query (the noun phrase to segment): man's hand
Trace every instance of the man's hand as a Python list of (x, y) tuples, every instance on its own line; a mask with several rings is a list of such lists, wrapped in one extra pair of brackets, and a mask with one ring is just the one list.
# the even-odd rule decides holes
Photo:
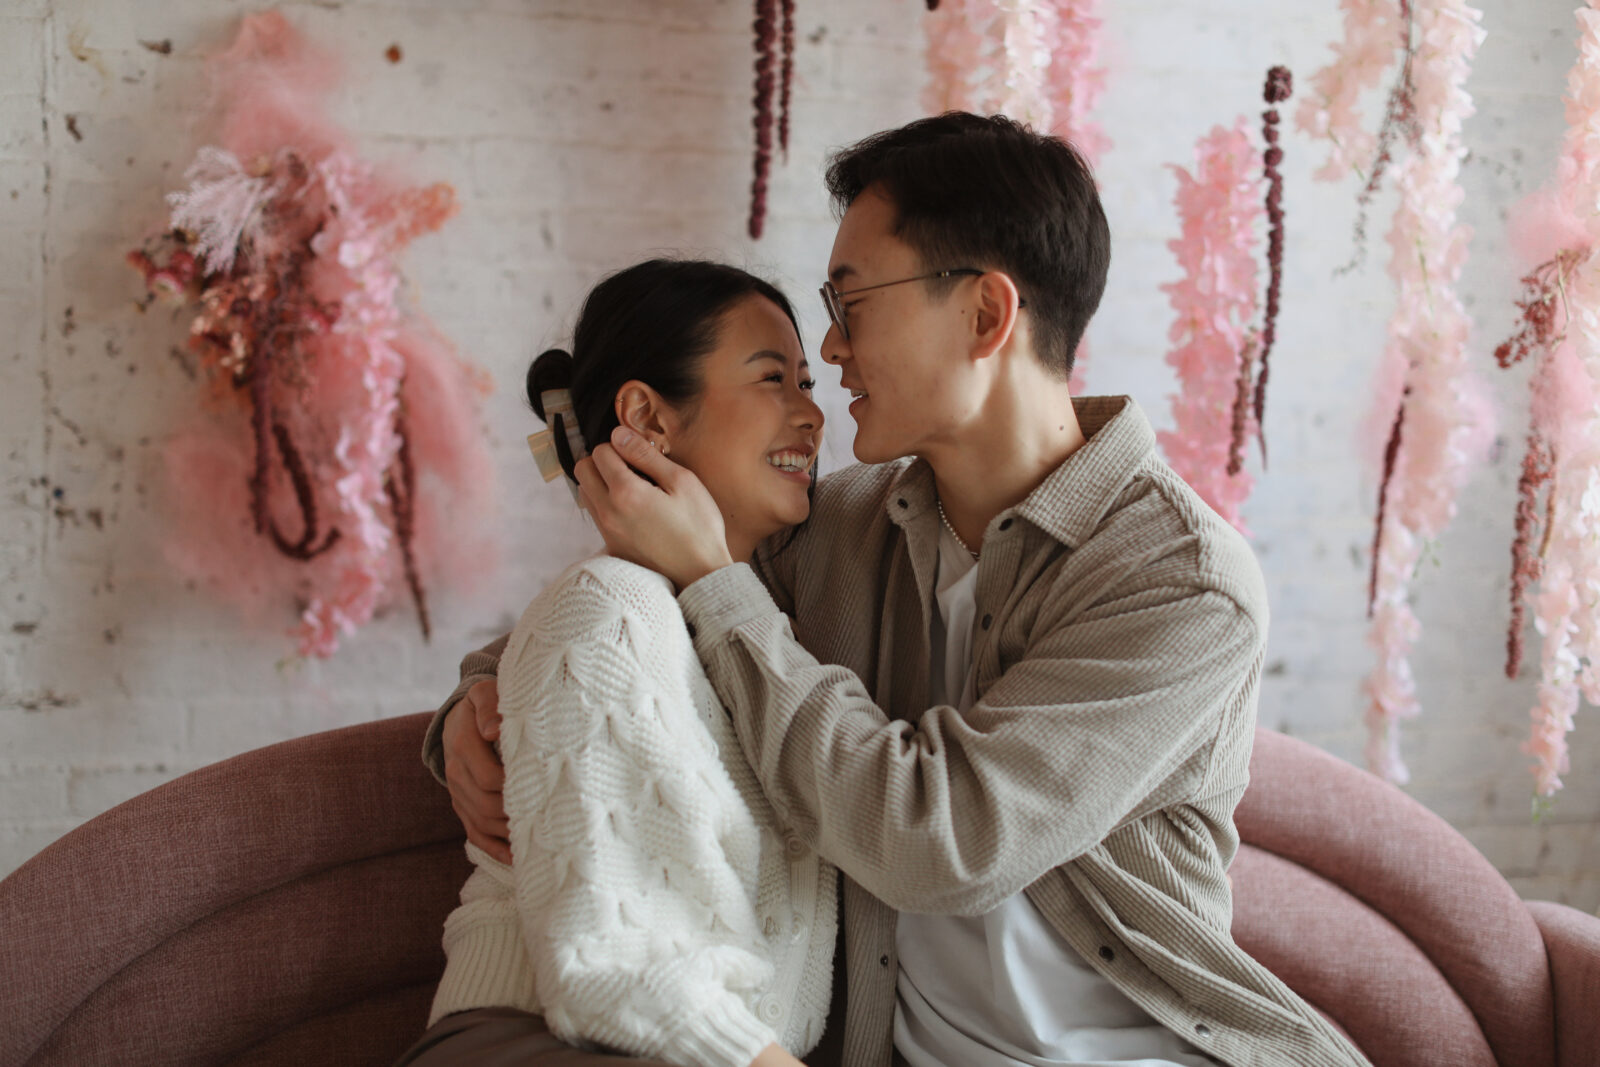
[(446, 715), (442, 731), (445, 774), (453, 808), (465, 827), (469, 841), (503, 863), (510, 864), (513, 860), (508, 838), (508, 823), (503, 800), (504, 769), (493, 743), (499, 737), (501, 718), (498, 712), (498, 691), (495, 679), (476, 682)]
[(575, 468), (582, 499), (600, 531), (611, 554), (653, 569), (667, 577), (679, 591), (702, 577), (733, 562), (728, 551), (721, 511), (694, 473), (661, 455), (644, 439), (619, 426), (609, 444), (601, 444)]

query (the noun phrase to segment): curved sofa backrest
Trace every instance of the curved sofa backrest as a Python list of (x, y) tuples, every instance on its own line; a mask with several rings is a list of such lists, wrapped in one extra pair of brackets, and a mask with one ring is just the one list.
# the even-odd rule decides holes
[(7, 1025), (0, 1028), (0, 1064), (307, 1062), (304, 1051), (317, 1048), (316, 1062), (389, 1063), (423, 1030), (432, 991), (443, 968), (440, 929), (469, 870), (447, 794), (423, 770), (418, 755), (428, 715), (414, 715), (337, 730), (274, 745), (199, 770), (129, 801), (66, 835), (0, 883), (0, 925), (7, 947), (0, 969), (0, 1002), (9, 1006)]
[(1243, 846), (1235, 865), (1235, 940), (1343, 1027), (1376, 1064), (1499, 1064), (1503, 1067), (1546, 1067), (1553, 1062), (1553, 995), (1542, 937), (1527, 907), (1488, 861), (1446, 822), (1396, 788), (1299, 740), (1262, 729), (1256, 735), (1249, 786), (1235, 814)]

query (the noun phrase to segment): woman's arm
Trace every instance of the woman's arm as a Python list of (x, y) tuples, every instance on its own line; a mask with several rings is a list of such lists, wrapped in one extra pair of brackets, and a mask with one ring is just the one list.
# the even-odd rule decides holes
[(750, 1003), (773, 977), (752, 904), (760, 833), (721, 764), (688, 687), (689, 670), (699, 669), (670, 589), (658, 577), (618, 561), (592, 562), (534, 603), (507, 647), (501, 670), (502, 747), (517, 904), (536, 974), (537, 993), (552, 1032), (564, 1039), (687, 1064), (745, 1067), (776, 1042), (773, 1030), (754, 1015)]

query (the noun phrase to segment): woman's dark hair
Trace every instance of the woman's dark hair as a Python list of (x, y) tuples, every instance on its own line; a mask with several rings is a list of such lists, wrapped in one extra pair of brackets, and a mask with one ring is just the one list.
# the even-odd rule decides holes
[[(949, 112), (871, 136), (836, 153), (830, 160), (825, 179), (836, 208), (842, 213), (868, 187), (878, 186), (896, 208), (895, 234), (916, 250), (928, 272), (966, 267), (1001, 270), (1011, 275), (1033, 315), (1035, 350), (1045, 365), (1064, 378), (1069, 377), (1077, 346), (1103, 295), (1110, 259), (1109, 230), (1090, 166), (1072, 145), (1005, 117)], [(941, 279), (927, 285), (950, 286)]]
[(549, 389), (569, 389), (582, 438), (589, 447), (607, 441), (618, 424), (614, 401), (619, 388), (630, 379), (646, 383), (671, 405), (691, 405), (701, 389), (700, 363), (717, 344), (720, 317), (736, 303), (751, 294), (764, 297), (780, 308), (799, 332), (793, 309), (785, 295), (771, 284), (738, 268), (708, 261), (653, 259), (614, 273), (597, 284), (585, 300), (575, 327), (572, 350), (552, 349), (535, 358), (526, 375), (526, 394), (537, 415), (550, 425), (563, 470), (573, 479), (575, 462), (566, 441), (562, 414), (547, 418), (541, 394)]

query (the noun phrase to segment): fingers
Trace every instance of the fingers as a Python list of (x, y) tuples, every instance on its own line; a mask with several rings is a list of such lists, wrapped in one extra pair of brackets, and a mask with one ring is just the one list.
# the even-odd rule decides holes
[(650, 441), (622, 426), (618, 426), (611, 435), (611, 443), (620, 457), (631, 467), (647, 476), (658, 485), (667, 486), (680, 467), (656, 448)]
[(486, 741), (495, 741), (499, 739), (501, 718), (498, 709), (498, 694), (497, 679), (490, 678), (479, 681), (469, 688), (464, 699), (472, 706), (478, 734)]
[(468, 841), (497, 860), (508, 865), (512, 863), (512, 853), (506, 831), (503, 827), (494, 832), (488, 831), (472, 820), (471, 815), (460, 806), (453, 803), (453, 808), (465, 827)]

